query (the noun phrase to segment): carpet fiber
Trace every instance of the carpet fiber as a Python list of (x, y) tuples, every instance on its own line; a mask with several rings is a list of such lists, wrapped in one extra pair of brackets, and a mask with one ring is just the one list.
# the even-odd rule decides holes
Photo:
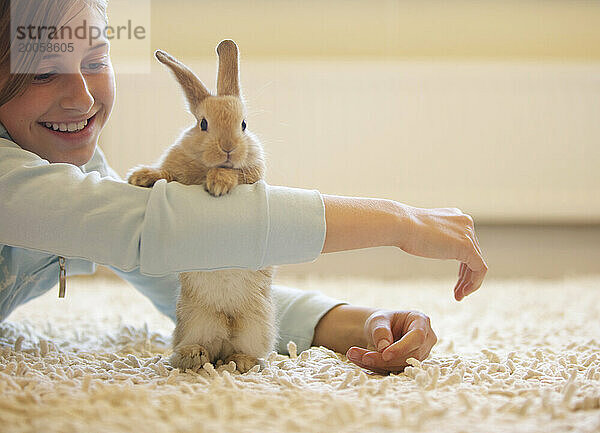
[(271, 354), (265, 370), (241, 375), (225, 365), (186, 373), (171, 369), (168, 362), (171, 323), (159, 314), (146, 299), (122, 281), (103, 278), (70, 278), (66, 300), (57, 300), (57, 289), (16, 310), (0, 328), (0, 432), (133, 432), (376, 432), (397, 431), (474, 432), (600, 432), (600, 277), (560, 280), (488, 280), (481, 290), (459, 303), (452, 299), (453, 281), (430, 280), (387, 282), (347, 279), (328, 280), (276, 281), (301, 288), (314, 289), (356, 304), (423, 311), (430, 316), (439, 340), (426, 362), (415, 362), (402, 373), (388, 376), (372, 375), (348, 362), (344, 356), (316, 347), (297, 355), (291, 343), (291, 357)]

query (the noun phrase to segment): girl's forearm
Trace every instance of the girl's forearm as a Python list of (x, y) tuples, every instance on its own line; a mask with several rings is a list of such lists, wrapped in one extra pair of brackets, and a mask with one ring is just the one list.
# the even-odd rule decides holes
[(322, 251), (323, 253), (383, 246), (399, 246), (399, 238), (401, 234), (402, 226), (408, 220), (401, 204), (392, 200), (371, 198), (335, 196), (322, 194), (325, 206), (326, 228), (326, 237)]

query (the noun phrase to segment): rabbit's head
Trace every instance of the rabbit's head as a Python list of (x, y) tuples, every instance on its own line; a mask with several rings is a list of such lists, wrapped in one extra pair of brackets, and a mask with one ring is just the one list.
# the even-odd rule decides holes
[(194, 115), (197, 121), (194, 127), (190, 129), (189, 134), (192, 140), (185, 140), (186, 151), (198, 159), (207, 167), (218, 167), (241, 168), (250, 163), (249, 159), (262, 158), (262, 149), (258, 140), (246, 127), (245, 108), (240, 89), (238, 47), (233, 40), (223, 40), (218, 44), (216, 51), (218, 56), (217, 95), (212, 95), (199, 78), (185, 65), (164, 51), (158, 50), (155, 53), (156, 58), (171, 69), (185, 94), (189, 111)]

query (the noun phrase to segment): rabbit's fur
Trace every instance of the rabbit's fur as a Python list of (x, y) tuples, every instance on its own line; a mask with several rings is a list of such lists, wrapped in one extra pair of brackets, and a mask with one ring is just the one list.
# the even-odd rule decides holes
[[(196, 117), (197, 123), (185, 130), (178, 139), (163, 155), (157, 165), (149, 167), (139, 166), (128, 172), (128, 183), (151, 188), (159, 178), (191, 185), (202, 184), (210, 194), (217, 197), (227, 193), (238, 184), (251, 184), (263, 178), (265, 169), (263, 148), (257, 138), (241, 125), (245, 118), (245, 109), (240, 90), (238, 48), (232, 40), (224, 40), (217, 47), (219, 62), (217, 80), (217, 96), (213, 96), (189, 68), (165, 52), (158, 50), (155, 54), (158, 60), (170, 68), (184, 91), (189, 111)], [(256, 271), (235, 269), (183, 273), (179, 275), (181, 290), (176, 309), (177, 321), (173, 336), (173, 353), (170, 359), (172, 365), (183, 370), (200, 368), (205, 362), (234, 361), (239, 371), (246, 372), (273, 349), (276, 337), (275, 315), (271, 294), (271, 288), (274, 266)]]

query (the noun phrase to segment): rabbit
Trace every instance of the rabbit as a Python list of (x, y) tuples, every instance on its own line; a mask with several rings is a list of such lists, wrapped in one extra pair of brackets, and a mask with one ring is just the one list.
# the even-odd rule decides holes
[[(264, 152), (258, 139), (246, 128), (245, 108), (240, 89), (238, 47), (233, 40), (222, 40), (215, 49), (218, 56), (217, 95), (213, 96), (194, 73), (185, 65), (164, 51), (158, 50), (154, 53), (158, 60), (170, 68), (185, 93), (188, 110), (196, 117), (196, 123), (185, 130), (154, 166), (136, 166), (127, 174), (127, 181), (131, 184), (150, 188), (159, 178), (191, 185), (203, 185), (206, 191), (216, 197), (226, 194), (237, 185), (254, 183), (264, 177), (265, 167)], [(219, 359), (226, 363), (234, 361), (238, 370), (243, 373), (260, 364), (259, 358), (263, 358), (273, 350), (277, 336), (271, 288), (275, 266), (257, 270), (235, 269), (179, 273), (181, 290), (176, 307), (176, 325), (173, 335), (173, 352), (170, 358), (171, 365), (176, 368), (197, 370), (207, 362), (216, 363)]]

